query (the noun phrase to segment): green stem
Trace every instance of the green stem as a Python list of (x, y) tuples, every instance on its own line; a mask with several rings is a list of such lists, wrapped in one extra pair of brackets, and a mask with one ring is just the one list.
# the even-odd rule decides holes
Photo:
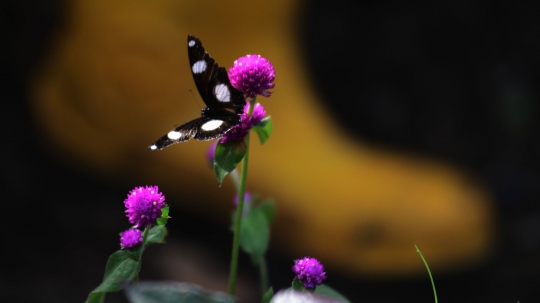
[[(234, 226), (233, 243), (231, 261), (230, 269), (229, 286), (229, 294), (234, 296), (235, 292), (239, 250), (240, 230), (243, 211), (244, 201), (246, 188), (247, 174), (248, 169), (250, 134), (248, 133), (244, 140), (246, 146), (246, 150), (245, 155), (242, 161), (242, 165), (241, 172), (239, 188), (238, 193), (238, 204), (235, 216)], [(256, 97), (250, 101), (250, 108), (249, 106), (248, 116), (252, 115)]]
[[(150, 228), (148, 227), (147, 226), (144, 230), (143, 234), (143, 238), (141, 246), (139, 250), (139, 258), (138, 262), (141, 263), (142, 261), (142, 255), (145, 247), (145, 243), (147, 239)], [(137, 273), (138, 274), (134, 277), (133, 282), (138, 283), (139, 278), (139, 274)], [(140, 266), (139, 267), (140, 269)]]
[(267, 268), (266, 259), (263, 255), (259, 264), (260, 282), (261, 288), (261, 292), (263, 296), (269, 288), (268, 283), (268, 275)]
[(418, 247), (415, 245), (416, 251), (420, 256), (428, 272), (431, 282), (434, 294), (435, 299), (435, 303), (438, 303), (437, 295), (435, 286), (433, 278), (430, 270), (426, 260), (425, 259), (422, 254)]

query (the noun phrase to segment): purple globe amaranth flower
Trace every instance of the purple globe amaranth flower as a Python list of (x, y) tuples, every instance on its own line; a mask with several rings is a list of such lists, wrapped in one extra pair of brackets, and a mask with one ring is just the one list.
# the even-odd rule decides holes
[(133, 228), (131, 228), (121, 233), (120, 240), (120, 244), (122, 248), (131, 248), (136, 247), (141, 245), (143, 240), (142, 232), (140, 230)]
[(127, 199), (124, 200), (124, 204), (127, 209), (125, 212), (128, 218), (130, 223), (135, 224), (135, 227), (147, 227), (155, 225), (157, 218), (161, 218), (161, 209), (166, 206), (165, 202), (165, 197), (159, 192), (157, 186), (147, 186), (144, 188), (141, 186), (134, 189), (129, 193)]
[(303, 282), (304, 287), (310, 289), (314, 288), (319, 285), (321, 285), (323, 280), (326, 279), (326, 274), (323, 266), (317, 259), (308, 257), (304, 257), (304, 258), (296, 260), (292, 270), (295, 274), (297, 279)]
[(266, 114), (266, 112), (261, 104), (257, 103), (255, 104), (252, 115), (248, 117), (248, 112), (250, 104), (248, 102), (244, 109), (244, 113), (240, 115), (243, 120), (233, 128), (223, 135), (220, 143), (224, 144), (230, 141), (241, 141), (248, 134), (250, 129), (257, 124), (263, 119)]
[(229, 68), (229, 78), (233, 86), (244, 93), (246, 97), (251, 99), (257, 95), (261, 95), (268, 98), (271, 94), (271, 92), (267, 90), (274, 88), (275, 71), (271, 62), (260, 55), (253, 54), (241, 57), (234, 62), (233, 66)]

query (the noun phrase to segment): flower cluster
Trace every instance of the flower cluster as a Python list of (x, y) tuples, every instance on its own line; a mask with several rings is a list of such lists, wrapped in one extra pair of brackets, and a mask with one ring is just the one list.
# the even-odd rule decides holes
[(149, 227), (156, 224), (157, 219), (161, 217), (161, 209), (166, 206), (165, 202), (165, 197), (158, 190), (158, 186), (148, 186), (144, 187), (137, 187), (130, 192), (124, 202), (125, 207), (127, 208), (125, 212), (131, 224), (135, 226), (123, 232), (120, 237), (120, 244), (122, 248), (132, 248), (141, 245), (143, 240), (142, 232), (136, 228), (143, 227)]
[(262, 105), (258, 103), (255, 104), (252, 115), (248, 117), (248, 112), (250, 104), (248, 102), (244, 108), (244, 112), (242, 115), (241, 113), (242, 121), (229, 131), (222, 136), (220, 143), (224, 144), (230, 141), (241, 141), (249, 132), (251, 128), (259, 123), (263, 119), (266, 114), (266, 112)]
[(304, 257), (304, 258), (296, 260), (292, 270), (295, 274), (297, 279), (299, 279), (303, 284), (305, 288), (312, 289), (319, 285), (321, 285), (323, 280), (326, 279), (326, 274), (323, 266), (317, 259), (308, 257)]
[(271, 62), (262, 56), (253, 54), (254, 55), (247, 55), (240, 58), (235, 61), (233, 66), (229, 68), (229, 77), (232, 85), (239, 90), (243, 92), (247, 98), (251, 99), (257, 95), (261, 95), (268, 98), (271, 94), (271, 92), (267, 90), (274, 88), (275, 71)]

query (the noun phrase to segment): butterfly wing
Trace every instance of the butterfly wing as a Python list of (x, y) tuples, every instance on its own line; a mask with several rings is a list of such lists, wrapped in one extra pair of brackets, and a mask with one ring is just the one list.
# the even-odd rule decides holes
[(214, 59), (206, 52), (200, 40), (194, 36), (188, 35), (188, 56), (193, 78), (201, 97), (207, 106), (216, 110), (224, 110), (231, 111), (237, 114), (242, 114), (245, 104), (245, 98), (242, 92), (236, 89), (231, 84), (226, 69), (218, 66)]
[(234, 116), (219, 117), (221, 118), (201, 117), (175, 128), (160, 138), (146, 150), (148, 151), (161, 150), (171, 145), (187, 141), (192, 138), (199, 140), (211, 140), (219, 137), (235, 126), (238, 122), (238, 118)]

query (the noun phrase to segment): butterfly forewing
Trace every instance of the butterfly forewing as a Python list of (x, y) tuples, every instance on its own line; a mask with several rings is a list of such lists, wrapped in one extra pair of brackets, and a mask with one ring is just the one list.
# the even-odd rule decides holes
[(217, 109), (232, 110), (238, 114), (242, 113), (245, 103), (245, 99), (243, 93), (232, 86), (229, 79), (226, 69), (218, 66), (214, 59), (206, 52), (200, 40), (193, 36), (188, 36), (188, 55), (191, 69), (194, 80), (201, 97), (207, 106)]
[(159, 150), (174, 144), (186, 141), (192, 138), (199, 140), (210, 140), (220, 137), (236, 125), (241, 121), (238, 115), (242, 113), (246, 103), (243, 93), (232, 86), (229, 79), (226, 69), (218, 66), (214, 59), (210, 57), (202, 45), (201, 41), (196, 37), (188, 35), (188, 56), (191, 70), (194, 81), (201, 96), (207, 107), (202, 112), (202, 117), (193, 120), (174, 129), (159, 139), (152, 145), (148, 149), (148, 151)]
[(212, 91), (213, 91), (217, 76), (219, 67), (215, 61), (205, 50), (200, 40), (193, 36), (188, 36), (188, 54), (190, 66), (193, 78), (201, 97), (207, 106), (209, 107), (214, 105), (214, 99)]

